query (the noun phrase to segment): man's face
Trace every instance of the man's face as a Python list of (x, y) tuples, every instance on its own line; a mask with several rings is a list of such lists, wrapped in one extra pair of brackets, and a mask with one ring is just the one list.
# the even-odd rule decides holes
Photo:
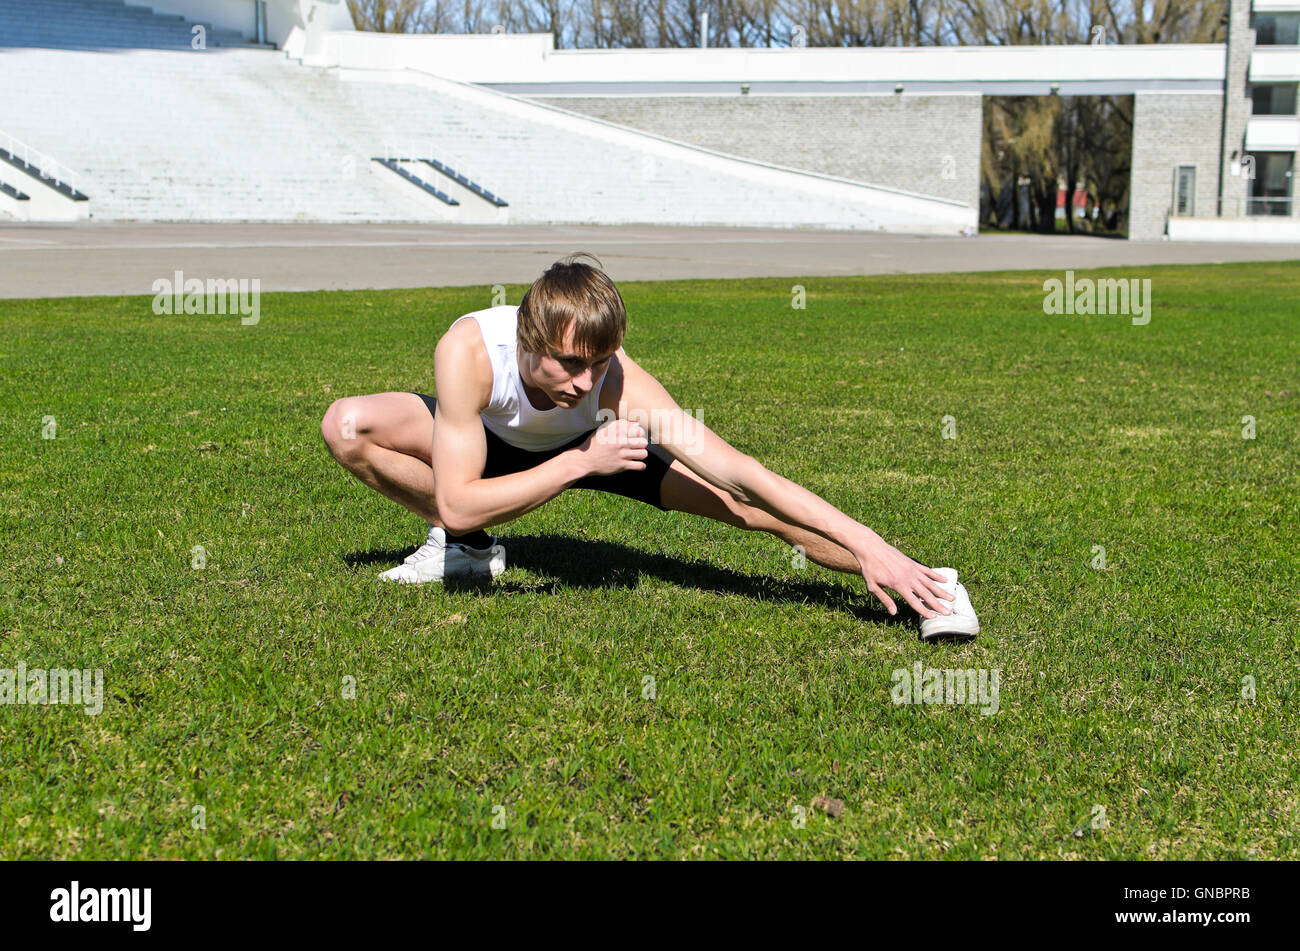
[(573, 408), (597, 386), (608, 369), (614, 351), (594, 355), (589, 358), (577, 355), (573, 343), (573, 323), (566, 330), (562, 345), (553, 352), (546, 354), (528, 354), (533, 385), (542, 389), (548, 397), (560, 407)]

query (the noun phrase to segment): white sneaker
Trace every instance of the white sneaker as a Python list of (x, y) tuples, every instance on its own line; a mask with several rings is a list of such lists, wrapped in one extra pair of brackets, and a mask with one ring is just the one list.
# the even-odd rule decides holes
[(939, 586), (953, 595), (952, 600), (943, 599), (946, 605), (953, 613), (920, 620), (920, 639), (931, 642), (942, 639), (973, 640), (981, 629), (965, 587), (958, 582), (958, 573), (953, 568), (941, 568), (936, 570), (947, 579)]
[(457, 543), (447, 544), (445, 530), (440, 527), (430, 527), (426, 542), (405, 559), (404, 563), (382, 573), (380, 579), (397, 583), (422, 584), (454, 577), (479, 577), (494, 578), (503, 573), (506, 567), (505, 550), (494, 535), (490, 547), (479, 549)]

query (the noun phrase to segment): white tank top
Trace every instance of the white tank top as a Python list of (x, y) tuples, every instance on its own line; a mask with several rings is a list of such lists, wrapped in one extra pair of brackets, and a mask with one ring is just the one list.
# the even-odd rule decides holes
[(536, 452), (555, 448), (596, 427), (601, 421), (598, 417), (600, 392), (604, 379), (574, 408), (555, 407), (545, 410), (535, 409), (525, 393), (517, 362), (517, 305), (502, 305), (464, 315), (452, 324), (471, 317), (478, 323), (493, 371), (493, 382), (490, 402), (480, 413), (484, 427), (512, 446)]

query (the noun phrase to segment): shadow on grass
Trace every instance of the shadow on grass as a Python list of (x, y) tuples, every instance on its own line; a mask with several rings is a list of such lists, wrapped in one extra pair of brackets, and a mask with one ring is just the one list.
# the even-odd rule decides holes
[[(780, 601), (799, 604), (810, 603), (841, 610), (862, 622), (917, 627), (918, 619), (914, 611), (900, 601), (898, 615), (892, 617), (876, 601), (845, 586), (815, 581), (795, 581), (765, 576), (752, 576), (699, 561), (691, 561), (643, 551), (610, 541), (578, 539), (561, 534), (501, 536), (508, 555), (508, 567), (519, 567), (556, 580), (530, 584), (503, 580), (490, 583), (466, 579), (449, 579), (445, 584), (448, 590), (482, 593), (535, 593), (562, 594), (565, 589), (636, 588), (641, 576), (648, 574), (675, 585), (720, 594), (736, 594), (759, 601)], [(381, 549), (348, 553), (343, 560), (351, 567), (378, 565), (392, 567), (415, 549)]]

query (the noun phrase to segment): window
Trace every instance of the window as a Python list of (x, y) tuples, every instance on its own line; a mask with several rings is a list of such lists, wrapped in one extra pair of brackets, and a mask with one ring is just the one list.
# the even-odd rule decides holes
[(1289, 45), (1300, 45), (1300, 13), (1256, 13), (1252, 21), (1256, 32), (1256, 46)]
[(1294, 153), (1286, 152), (1255, 152), (1249, 154), (1254, 160), (1254, 178), (1250, 183), (1250, 197), (1247, 210), (1248, 215), (1289, 215), (1291, 207)]
[(1174, 215), (1180, 217), (1189, 217), (1195, 214), (1195, 166), (1189, 165), (1181, 165), (1176, 168), (1174, 203)]
[(1295, 116), (1297, 112), (1297, 86), (1293, 84), (1251, 85), (1252, 115), (1277, 116)]

